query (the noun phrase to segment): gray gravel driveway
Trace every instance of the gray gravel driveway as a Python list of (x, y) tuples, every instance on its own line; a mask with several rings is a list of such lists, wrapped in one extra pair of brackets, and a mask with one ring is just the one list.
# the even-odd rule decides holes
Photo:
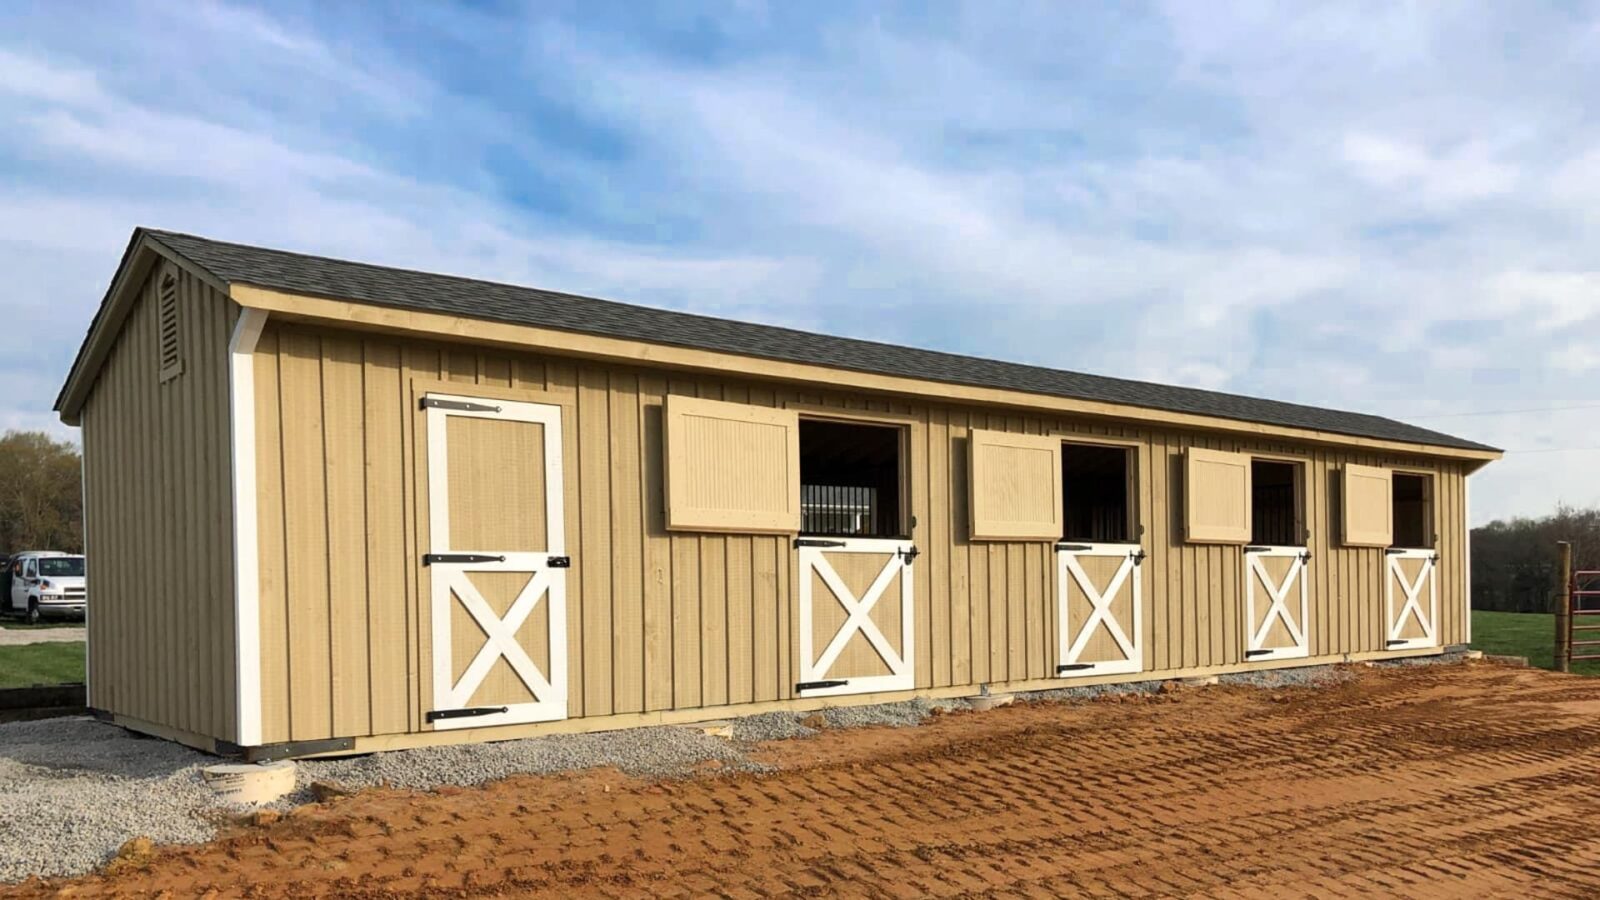
[(82, 626), (31, 628), (8, 627), (0, 624), (0, 647), (50, 642), (80, 642), (86, 640), (86, 628)]

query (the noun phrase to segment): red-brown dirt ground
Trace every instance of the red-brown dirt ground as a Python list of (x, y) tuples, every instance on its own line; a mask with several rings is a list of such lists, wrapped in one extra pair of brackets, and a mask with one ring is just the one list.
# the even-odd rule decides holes
[(1002, 896), (1597, 896), (1600, 887), (1600, 680), (1477, 663), (1453, 666), (1354, 669), (1351, 680), (1321, 689), (1193, 688), (1124, 702), (1033, 704), (941, 716), (916, 729), (856, 729), (768, 745), (758, 755), (779, 767), (769, 775), (717, 774), (651, 784), (600, 771), (429, 793), (376, 790), (305, 807), (270, 825), (242, 825), (206, 845), (165, 848), (79, 880), (15, 885), (15, 895), (324, 896)]

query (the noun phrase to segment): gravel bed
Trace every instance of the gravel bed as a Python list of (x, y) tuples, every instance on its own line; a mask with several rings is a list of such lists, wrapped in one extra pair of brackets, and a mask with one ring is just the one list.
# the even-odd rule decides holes
[(307, 790), (314, 781), (328, 782), (353, 789), (386, 785), (398, 788), (427, 790), (445, 785), (470, 786), (519, 774), (541, 774), (613, 766), (629, 775), (644, 778), (660, 778), (686, 775), (703, 762), (718, 761), (728, 770), (757, 771), (766, 768), (747, 760), (742, 750), (725, 739), (704, 734), (689, 728), (654, 727), (585, 734), (563, 735), (490, 743), (421, 748), (340, 759), (300, 761), (297, 765), (297, 787)]
[(1153, 694), (1159, 692), (1162, 681), (1139, 681), (1109, 684), (1100, 684), (1066, 688), (1057, 688), (1023, 693), (1018, 695), (1019, 699), (1029, 702), (1077, 702), (1090, 701), (1108, 696)]
[[(0, 881), (0, 885), (35, 875), (51, 877), (81, 874), (104, 864), (127, 840), (143, 836), (158, 844), (202, 843), (215, 835), (217, 826), (247, 809), (219, 801), (202, 779), (201, 769), (225, 761), (164, 740), (146, 738), (84, 716), (0, 724)], [(343, 759), (298, 761), (296, 792), (274, 805), (282, 809), (311, 799), (310, 785), (321, 780), (351, 789), (383, 785), (424, 790), (446, 785), (472, 785), (517, 774), (540, 774), (609, 766), (641, 778), (681, 777), (707, 761), (721, 762), (725, 771), (757, 771), (767, 767), (749, 761), (740, 745), (687, 728), (657, 727), (590, 734), (566, 735), (494, 743), (417, 749)]]
[(809, 737), (820, 730), (804, 724), (820, 714), (825, 728), (851, 728), (876, 726), (907, 727), (919, 725), (937, 710), (947, 711), (971, 709), (965, 699), (935, 700), (916, 698), (907, 701), (873, 705), (829, 707), (817, 711), (801, 712), (778, 711), (737, 718), (732, 723), (732, 736), (736, 741), (755, 742)]
[(821, 711), (829, 728), (850, 728), (872, 726), (907, 727), (919, 725), (937, 709), (944, 711), (971, 708), (964, 700), (929, 700), (921, 697), (906, 701), (865, 706), (831, 707)]
[(215, 830), (198, 812), (213, 807), (212, 792), (201, 782), (200, 769), (216, 759), (164, 740), (137, 738), (122, 729), (81, 716), (35, 721), (0, 724), (0, 836), (0, 883), (19, 880), (30, 875), (55, 876), (83, 873), (103, 863), (127, 840), (142, 835), (158, 843), (186, 843), (207, 840)]
[(800, 722), (807, 714), (784, 711), (771, 712), (736, 718), (731, 724), (732, 737), (737, 741), (754, 742), (808, 737), (817, 733), (817, 729), (810, 728)]
[(1241, 672), (1218, 676), (1219, 683), (1241, 685), (1267, 689), (1291, 687), (1317, 687), (1328, 686), (1350, 679), (1354, 675), (1349, 670), (1327, 665)]

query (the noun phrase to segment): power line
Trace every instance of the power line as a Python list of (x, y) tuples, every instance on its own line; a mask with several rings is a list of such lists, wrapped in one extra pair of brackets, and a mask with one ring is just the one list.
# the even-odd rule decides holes
[(1538, 448), (1503, 451), (1508, 454), (1525, 454), (1546, 453), (1569, 452), (1583, 452), (1600, 451), (1600, 446), (1591, 446), (1587, 447), (1549, 448)]
[(1600, 409), (1600, 404), (1564, 406), (1501, 410), (1445, 413), (1422, 415), (1412, 415), (1404, 417), (1410, 419), (1429, 419), (1504, 415)]

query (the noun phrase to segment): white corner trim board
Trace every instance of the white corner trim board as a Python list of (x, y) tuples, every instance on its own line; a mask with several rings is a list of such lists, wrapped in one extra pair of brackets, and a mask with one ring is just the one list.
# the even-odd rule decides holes
[(1464, 576), (1465, 594), (1463, 601), (1464, 630), (1462, 642), (1469, 645), (1472, 641), (1472, 536), (1471, 474), (1463, 475), (1463, 494), (1466, 538), (1465, 545), (1465, 572)]
[(254, 365), (253, 354), (267, 318), (266, 311), (242, 307), (229, 345), (230, 441), (232, 475), (236, 675), (236, 743), (245, 748), (261, 744), (261, 690), (259, 612), (259, 559), (256, 468)]
[[(89, 543), (88, 512), (88, 476), (86, 444), (80, 433), (80, 516), (83, 524), (82, 533), (82, 551), (86, 560), (91, 560)], [(87, 594), (84, 609), (84, 624), (85, 642), (84, 665), (85, 706), (94, 710), (94, 681), (90, 670), (92, 655), (90, 648), (92, 639), (90, 635), (91, 629), (89, 619), (91, 615), (89, 598)], [(0, 598), (5, 605), (10, 606), (10, 597)]]

